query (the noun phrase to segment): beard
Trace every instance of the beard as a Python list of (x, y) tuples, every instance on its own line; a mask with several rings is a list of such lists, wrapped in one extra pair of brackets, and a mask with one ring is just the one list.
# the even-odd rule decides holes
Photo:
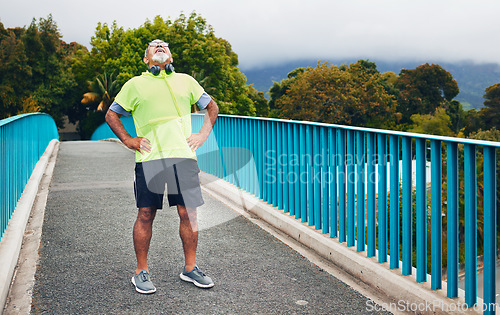
[(161, 64), (165, 63), (168, 60), (169, 56), (169, 55), (163, 52), (158, 52), (153, 55), (152, 60), (154, 62)]

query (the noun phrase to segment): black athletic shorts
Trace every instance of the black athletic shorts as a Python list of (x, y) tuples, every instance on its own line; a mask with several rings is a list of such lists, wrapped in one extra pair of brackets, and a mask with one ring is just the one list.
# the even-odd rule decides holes
[(190, 208), (198, 207), (204, 204), (201, 192), (199, 177), (199, 169), (196, 160), (191, 159), (172, 158), (136, 163), (135, 172), (134, 189), (137, 207), (155, 207), (162, 210), (163, 202), (163, 198), (166, 186), (169, 206), (181, 205)]

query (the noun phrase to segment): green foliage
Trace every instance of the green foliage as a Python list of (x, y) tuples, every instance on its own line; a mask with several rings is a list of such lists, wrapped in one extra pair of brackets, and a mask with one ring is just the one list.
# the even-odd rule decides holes
[(453, 133), (454, 134), (458, 134), (463, 127), (464, 127), (464, 122), (466, 115), (465, 111), (463, 110), (462, 105), (461, 103), (455, 100), (451, 100), (453, 101), (448, 102), (448, 108), (446, 109), (446, 113), (450, 118), (450, 128)]
[(439, 107), (441, 108), (437, 108), (433, 114), (427, 114), (423, 115), (419, 114), (415, 114), (410, 117), (413, 123), (412, 127), (407, 131), (411, 132), (437, 135), (446, 136), (453, 136), (454, 134), (450, 127), (451, 127), (451, 119), (446, 113), (445, 108)]
[(467, 110), (469, 111), (464, 112), (464, 116), (463, 123), (464, 127), (460, 130), (459, 136), (466, 136), (473, 132), (477, 131), (482, 127), (481, 124), (482, 124), (481, 119), (479, 112), (474, 109)]
[(51, 15), (46, 18), (40, 18), (38, 22), (34, 19), (27, 29), (22, 28), (6, 29), (0, 24), (0, 114), (2, 118), (26, 112), (39, 111), (49, 113), (55, 120), (60, 128), (63, 124), (63, 117), (71, 105), (79, 97), (75, 93), (78, 84), (68, 64), (68, 56), (72, 53), (61, 40), (61, 36)]
[(84, 94), (81, 103), (87, 105), (95, 105), (97, 102), (96, 110), (106, 112), (111, 104), (113, 103), (115, 97), (118, 93), (120, 89), (117, 81), (113, 79), (113, 75), (105, 73), (97, 76), (94, 81), (89, 82), (90, 92)]
[(81, 136), (85, 139), (89, 137), (99, 121), (103, 122), (102, 115), (94, 113), (99, 109), (105, 111), (123, 84), (132, 77), (148, 69), (142, 60), (148, 43), (157, 37), (168, 41), (173, 55), (176, 71), (192, 74), (219, 105), (221, 113), (254, 116), (258, 105), (260, 115), (267, 115), (267, 100), (253, 88), (246, 85), (246, 77), (237, 69), (238, 57), (226, 40), (216, 37), (211, 26), (199, 15), (193, 13), (188, 16), (182, 14), (174, 21), (157, 16), (153, 21), (148, 20), (141, 26), (135, 29), (125, 30), (115, 22), (110, 25), (99, 22), (90, 42), (92, 47), (90, 52), (84, 47), (76, 43), (67, 44), (62, 41), (56, 25), (51, 16), (45, 19), (33, 20), (28, 28), (5, 29), (0, 22), (0, 113), (2, 118), (29, 111), (43, 111), (52, 115), (61, 128), (63, 116), (67, 115), (71, 123), (78, 123)]
[(268, 117), (270, 114), (270, 110), (268, 102), (265, 97), (263, 92), (259, 91), (256, 90), (253, 86), (254, 85), (249, 85), (249, 89), (248, 96), (253, 102), (255, 106), (256, 110), (256, 116), (263, 117)]
[(216, 37), (212, 27), (200, 16), (193, 12), (189, 17), (182, 14), (174, 21), (169, 19), (165, 20), (160, 16), (156, 16), (153, 21), (148, 20), (141, 26), (135, 29), (125, 30), (114, 22), (111, 26), (99, 23), (96, 32), (91, 41), (92, 49), (85, 63), (93, 70), (94, 74), (108, 72), (117, 73), (117, 81), (121, 85), (131, 78), (148, 69), (142, 61), (147, 44), (154, 39), (161, 39), (167, 41), (172, 54), (176, 71), (195, 75), (196, 78), (219, 105), (221, 113), (254, 116), (256, 112), (254, 101), (249, 98), (249, 88), (246, 84), (246, 77), (238, 70), (238, 56), (233, 52), (230, 43), (224, 39)]
[(276, 105), (276, 101), (283, 96), (284, 96), (288, 89), (292, 83), (298, 76), (306, 71), (311, 70), (311, 68), (298, 68), (288, 73), (287, 79), (284, 79), (280, 82), (273, 82), (273, 86), (269, 90), (270, 99), (269, 103), (270, 113), (270, 117), (279, 117), (279, 110)]
[(31, 70), (27, 65), (27, 57), (25, 53), (24, 43), (21, 41), (21, 37), (25, 30), (20, 28), (12, 29), (4, 29), (3, 25), (0, 21), (0, 118), (8, 117), (16, 114), (22, 106), (22, 101), (26, 94), (27, 82), (23, 79), (31, 75)]
[(272, 87), (270, 92), (271, 96), (284, 93), (275, 103), (281, 118), (324, 122), (340, 124), (375, 127), (389, 127), (394, 120), (395, 104), (393, 97), (389, 95), (382, 84), (383, 78), (372, 63), (361, 60), (348, 66), (337, 67), (326, 63), (318, 63), (316, 68), (303, 70), (295, 77)]
[(420, 114), (420, 115), (433, 113), (439, 107), (447, 107), (449, 102), (459, 93), (458, 84), (453, 78), (451, 74), (438, 65), (430, 65), (427, 63), (411, 70), (402, 69), (396, 83), (399, 92), (397, 96), (398, 106), (398, 110), (402, 115), (402, 123), (409, 122), (413, 114)]
[(128, 80), (146, 70), (146, 66), (142, 61), (147, 43), (156, 38), (169, 42), (176, 71), (191, 74), (217, 102), (221, 113), (251, 116), (276, 117), (391, 129), (407, 130), (432, 134), (467, 136), (474, 134), (481, 128), (500, 128), (500, 82), (489, 87), (485, 90), (485, 107), (479, 111), (473, 110), (463, 111), (464, 105), (453, 99), (458, 93), (458, 85), (449, 72), (438, 65), (424, 64), (414, 69), (403, 69), (398, 76), (392, 72), (380, 73), (375, 63), (365, 60), (338, 67), (321, 62), (314, 68), (298, 68), (290, 72), (285, 80), (274, 83), (269, 91), (270, 101), (265, 100), (263, 93), (246, 84), (246, 77), (238, 68), (238, 57), (227, 40), (216, 36), (212, 27), (205, 19), (193, 12), (189, 15), (181, 14), (176, 20), (159, 16), (134, 29), (125, 29), (116, 24), (98, 23), (92, 38), (90, 52), (82, 45), (63, 42), (56, 24), (50, 15), (46, 18), (34, 19), (28, 27), (6, 29), (0, 22), (0, 118), (26, 112), (41, 111), (51, 114), (61, 128), (64, 114), (74, 123), (80, 122), (81, 136), (88, 137), (102, 115), (94, 113), (99, 108), (105, 111), (121, 86)]
[(495, 127), (498, 130), (500, 130), (500, 83), (496, 84), (486, 88), (484, 97), (485, 99), (484, 103), (485, 107), (480, 110), (480, 114), (482, 122), (484, 123), (484, 127), (489, 128)]

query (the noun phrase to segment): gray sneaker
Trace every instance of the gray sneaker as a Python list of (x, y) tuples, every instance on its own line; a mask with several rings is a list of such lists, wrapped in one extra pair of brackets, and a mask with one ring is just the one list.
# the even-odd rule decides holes
[(180, 276), (181, 279), (188, 282), (191, 282), (198, 287), (203, 288), (210, 288), (214, 286), (214, 284), (211, 278), (207, 276), (196, 266), (195, 266), (192, 271), (188, 272), (184, 269)]
[(145, 270), (142, 270), (139, 274), (132, 277), (131, 281), (133, 285), (134, 285), (137, 292), (145, 294), (151, 294), (156, 292), (156, 288), (155, 287), (150, 279), (149, 273)]

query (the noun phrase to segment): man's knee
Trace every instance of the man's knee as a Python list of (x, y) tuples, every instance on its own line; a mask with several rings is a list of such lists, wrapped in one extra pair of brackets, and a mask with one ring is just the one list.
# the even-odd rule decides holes
[(144, 223), (152, 222), (154, 220), (156, 213), (157, 209), (154, 207), (140, 207), (138, 211), (138, 220), (139, 220)]
[(191, 221), (194, 219), (196, 219), (196, 208), (189, 208), (184, 206), (178, 205), (177, 208), (179, 216), (181, 220), (187, 220)]

